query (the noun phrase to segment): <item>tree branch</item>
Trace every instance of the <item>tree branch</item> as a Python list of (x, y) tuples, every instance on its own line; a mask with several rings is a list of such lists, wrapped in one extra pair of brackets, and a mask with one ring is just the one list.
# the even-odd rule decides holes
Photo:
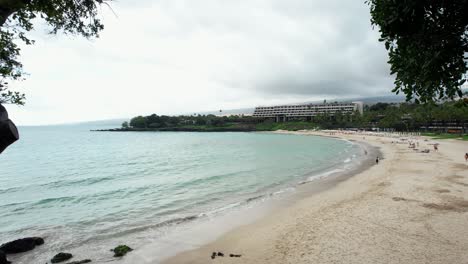
[(10, 16), (15, 12), (19, 10), (29, 4), (31, 0), (0, 0), (0, 28), (5, 23), (9, 16)]

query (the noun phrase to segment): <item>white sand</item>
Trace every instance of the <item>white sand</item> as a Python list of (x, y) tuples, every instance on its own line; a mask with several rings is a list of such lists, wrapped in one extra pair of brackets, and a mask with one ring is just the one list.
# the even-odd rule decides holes
[[(463, 157), (468, 150), (468, 141), (440, 140), (439, 151), (433, 152), (432, 140), (426, 141), (420, 136), (418, 149), (432, 149), (428, 154), (420, 153), (408, 148), (408, 144), (392, 144), (393, 138), (356, 135), (337, 134), (338, 137), (363, 141), (380, 148), (384, 156), (380, 163), (338, 184), (333, 188), (299, 200), (290, 207), (278, 210), (252, 224), (240, 227), (226, 234), (219, 239), (198, 249), (182, 253), (166, 261), (167, 264), (200, 263), (270, 263), (274, 264), (299, 263), (360, 263), (451, 263), (468, 263), (468, 166)], [(210, 258), (212, 251), (221, 251), (227, 254), (242, 254), (241, 258), (219, 257), (213, 260)], [(319, 132), (298, 132), (309, 134), (322, 134)]]

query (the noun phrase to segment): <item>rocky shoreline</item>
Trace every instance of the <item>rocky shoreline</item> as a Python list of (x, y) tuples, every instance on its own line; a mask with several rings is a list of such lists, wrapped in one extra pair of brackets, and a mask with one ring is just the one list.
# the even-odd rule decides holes
[[(0, 245), (0, 264), (12, 264), (12, 262), (7, 259), (7, 255), (22, 253), (34, 250), (38, 246), (42, 245), (45, 243), (43, 238), (39, 237), (27, 237), (5, 243), (5, 244)], [(133, 249), (126, 245), (120, 245), (109, 251), (114, 252), (114, 257), (123, 257), (129, 252), (133, 251)], [(52, 263), (59, 263), (67, 261), (73, 258), (73, 254), (70, 253), (60, 252), (53, 257), (50, 261)], [(93, 261), (90, 259), (83, 259), (85, 260), (73, 261), (66, 264), (80, 264), (89, 263)]]

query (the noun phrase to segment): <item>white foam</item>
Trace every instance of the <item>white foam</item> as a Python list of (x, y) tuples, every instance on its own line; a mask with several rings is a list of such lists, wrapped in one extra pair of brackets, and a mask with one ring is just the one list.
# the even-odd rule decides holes
[(308, 178), (307, 180), (308, 182), (320, 179), (326, 177), (330, 176), (331, 175), (336, 173), (340, 173), (344, 171), (344, 169), (332, 169), (334, 170), (327, 171), (320, 174), (314, 175)]
[(280, 190), (273, 193), (273, 195), (277, 195), (282, 193), (294, 191), (296, 189), (293, 187), (287, 187), (289, 188), (285, 188)]
[(239, 206), (242, 204), (239, 202), (235, 202), (237, 203), (232, 203), (222, 207), (203, 213), (201, 213), (200, 212), (199, 217), (204, 216), (208, 216), (216, 214)]

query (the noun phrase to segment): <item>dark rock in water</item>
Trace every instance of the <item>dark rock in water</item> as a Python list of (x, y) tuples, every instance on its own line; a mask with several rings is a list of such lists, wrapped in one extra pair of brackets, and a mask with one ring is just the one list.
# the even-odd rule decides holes
[(53, 263), (57, 263), (65, 261), (70, 259), (74, 256), (73, 255), (69, 253), (65, 253), (61, 252), (59, 253), (52, 258), (51, 261)]
[(35, 239), (36, 245), (40, 245), (44, 244), (44, 239), (40, 237), (33, 237), (34, 241)]
[(75, 261), (67, 263), (68, 264), (82, 264), (92, 262), (90, 259), (84, 259), (86, 260), (76, 261)]
[(126, 245), (120, 245), (118, 246), (112, 250), (114, 253), (114, 257), (121, 257), (127, 254), (127, 253), (132, 251), (133, 249), (129, 247)]
[(8, 264), (12, 263), (7, 260), (5, 252), (1, 251), (0, 252), (0, 264)]
[(38, 237), (27, 237), (29, 238), (24, 238), (12, 241), (4, 244), (0, 246), (0, 250), (7, 254), (21, 253), (24, 252), (29, 251), (35, 248), (36, 245), (40, 245), (44, 244), (44, 240), (42, 238)]
[(215, 259), (217, 254), (216, 252), (213, 252), (211, 256), (211, 259)]
[(240, 257), (243, 255), (237, 254), (230, 254), (230, 257)]
[(224, 254), (222, 252), (218, 252), (217, 255), (218, 256), (224, 257)]

